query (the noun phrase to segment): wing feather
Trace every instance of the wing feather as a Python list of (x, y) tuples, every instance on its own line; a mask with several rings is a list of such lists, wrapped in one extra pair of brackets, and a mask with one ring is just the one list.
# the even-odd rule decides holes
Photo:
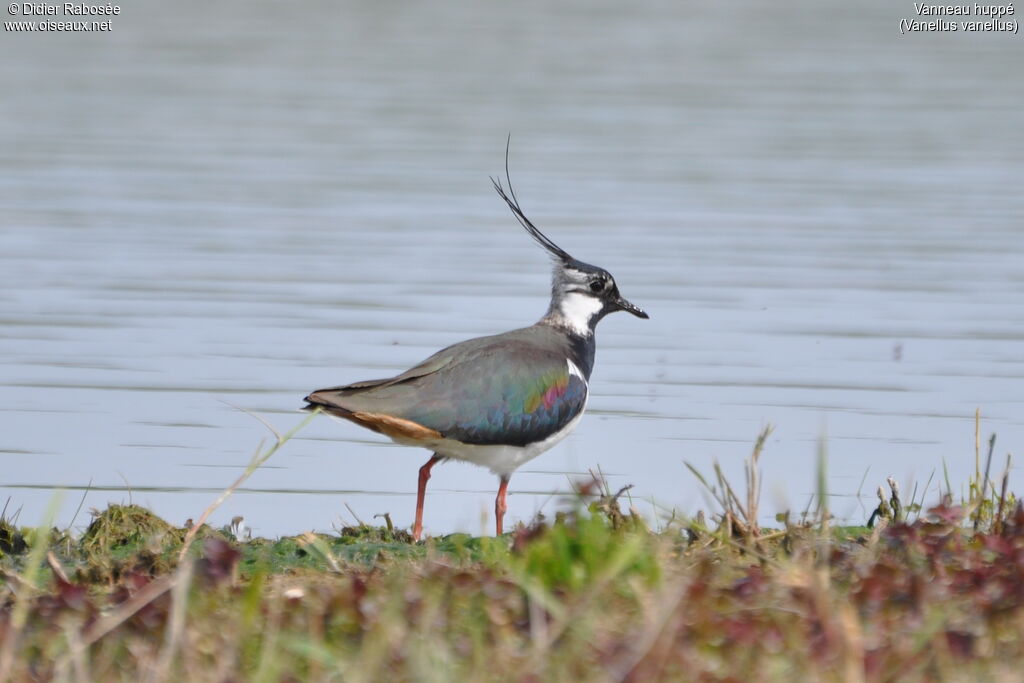
[(316, 392), (309, 397), (312, 402), (349, 413), (358, 412), (392, 416), (465, 443), (485, 445), (489, 444), (522, 445), (542, 440), (561, 430), (585, 408), (588, 385), (580, 373), (571, 371), (564, 355), (524, 339), (506, 338), (486, 338), (447, 348), (409, 371), (390, 379), (358, 383)]

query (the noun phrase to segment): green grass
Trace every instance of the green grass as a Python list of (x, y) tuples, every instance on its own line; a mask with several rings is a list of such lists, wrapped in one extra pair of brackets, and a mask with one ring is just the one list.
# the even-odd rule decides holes
[(1024, 660), (1024, 509), (1002, 484), (971, 480), (958, 504), (948, 492), (928, 505), (903, 503), (894, 480), (881, 493), (872, 526), (837, 526), (827, 518), (827, 505), (799, 523), (784, 513), (777, 530), (758, 527), (759, 445), (748, 466), (746, 491), (739, 493), (719, 475), (702, 479), (719, 505), (705, 521), (672, 518), (654, 529), (597, 481), (549, 521), (537, 521), (497, 538), (453, 534), (413, 544), (405, 531), (361, 525), (334, 533), (242, 541), (201, 523), (178, 529), (138, 506), (112, 505), (97, 514), (78, 538), (58, 530), (22, 528), (0, 519), (0, 680), (129, 680), (174, 681), (387, 680), (708, 680), (795, 681), (1018, 680)]

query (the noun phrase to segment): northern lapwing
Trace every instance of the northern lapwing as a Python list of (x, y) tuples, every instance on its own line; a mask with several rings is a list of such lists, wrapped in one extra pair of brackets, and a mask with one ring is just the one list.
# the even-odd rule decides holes
[(577, 260), (547, 237), (524, 215), (508, 175), (506, 158), (507, 193), (500, 181), (492, 179), (493, 185), (523, 228), (553, 256), (554, 266), (551, 301), (547, 313), (534, 325), (500, 334), (467, 340), (445, 348), (398, 376), (317, 390), (306, 397), (308, 411), (317, 408), (392, 438), (393, 442), (430, 449), (434, 454), (419, 470), (413, 539), (420, 540), (425, 490), (433, 466), (447, 459), (459, 459), (487, 467), (501, 479), (495, 503), (496, 533), (502, 535), (508, 483), (513, 471), (563, 440), (577, 425), (585, 410), (595, 355), (595, 326), (606, 314), (622, 310), (646, 320), (648, 314), (622, 297), (610, 272)]

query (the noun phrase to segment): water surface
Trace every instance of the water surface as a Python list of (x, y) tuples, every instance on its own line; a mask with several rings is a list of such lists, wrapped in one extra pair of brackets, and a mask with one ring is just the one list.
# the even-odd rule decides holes
[[(996, 34), (898, 36), (897, 21), (914, 9), (879, 1), (839, 7), (796, 1), (782, 11), (755, 3), (523, 3), (487, 7), (444, 2), (400, 7), (146, 2), (126, 6), (110, 34), (4, 35), (0, 77), (0, 451), (4, 495), (26, 524), (38, 520), (55, 488), (65, 488), (62, 519), (69, 522), (84, 490), (86, 508), (129, 499), (149, 505), (176, 524), (195, 516), (241, 471), (267, 430), (241, 409), (258, 413), (284, 431), (303, 418), (296, 410), (309, 389), (399, 372), (445, 344), (532, 323), (547, 307), (549, 265), (491, 190), (488, 175), (502, 172), (505, 135), (512, 131), (512, 177), (529, 216), (571, 254), (611, 270), (625, 295), (652, 313), (649, 322), (619, 314), (602, 322), (588, 415), (571, 437), (515, 475), (509, 500), (513, 521), (556, 510), (571, 481), (599, 467), (614, 488), (634, 483), (634, 505), (693, 511), (708, 504), (683, 462), (708, 470), (714, 458), (741, 485), (743, 461), (764, 424), (777, 426), (763, 456), (765, 510), (803, 509), (814, 489), (815, 452), (826, 436), (833, 507), (841, 517), (860, 521), (886, 475), (936, 491), (944, 463), (957, 487), (974, 467), (974, 409), (982, 408), (984, 437), (997, 431), (995, 472), (1024, 441), (1024, 232), (1021, 40)], [(259, 534), (293, 533), (390, 512), (398, 525), (411, 523), (417, 469), (429, 453), (398, 447), (353, 425), (321, 418), (302, 432), (213, 517), (218, 525), (240, 513)], [(454, 462), (435, 469), (426, 513), (429, 532), (489, 530), (495, 478), (486, 471)]]

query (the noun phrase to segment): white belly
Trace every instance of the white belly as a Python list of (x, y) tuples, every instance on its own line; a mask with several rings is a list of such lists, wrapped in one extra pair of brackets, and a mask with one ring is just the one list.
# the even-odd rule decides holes
[(415, 445), (424, 446), (443, 456), (469, 462), (489, 468), (495, 474), (501, 476), (510, 475), (523, 464), (533, 459), (554, 446), (567, 436), (577, 426), (585, 411), (581, 412), (561, 429), (544, 440), (524, 446), (496, 445), (479, 445), (465, 444), (449, 439), (441, 439), (434, 441), (419, 442)]

